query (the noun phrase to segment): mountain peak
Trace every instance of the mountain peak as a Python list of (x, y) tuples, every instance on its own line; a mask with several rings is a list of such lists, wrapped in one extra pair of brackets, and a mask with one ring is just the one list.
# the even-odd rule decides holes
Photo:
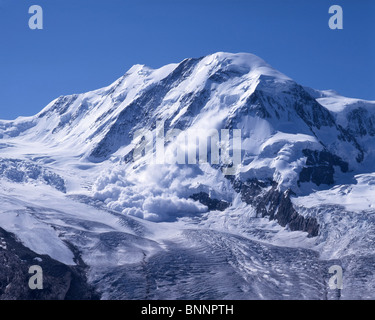
[(258, 76), (268, 76), (282, 80), (293, 80), (275, 69), (262, 59), (254, 54), (239, 52), (241, 53), (218, 52), (198, 58), (188, 58), (178, 63), (169, 64), (155, 69), (143, 64), (135, 64), (126, 72), (125, 76), (132, 75), (139, 75), (149, 77), (154, 75), (156, 78), (161, 79), (167, 76), (177, 68), (177, 67), (190, 62), (197, 62), (197, 69), (200, 74), (204, 73), (208, 74), (219, 71), (226, 72), (237, 75), (241, 75), (250, 74), (254, 79)]
[(207, 59), (211, 59), (214, 61), (220, 62), (229, 61), (234, 64), (252, 67), (266, 66), (270, 67), (264, 60), (254, 54), (241, 52), (239, 53), (221, 52), (217, 52), (204, 57)]
[(218, 52), (207, 56), (203, 58), (202, 62), (208, 65), (215, 65), (225, 70), (236, 71), (244, 74), (251, 73), (255, 75), (262, 75), (269, 76), (285, 80), (291, 80), (290, 78), (275, 69), (265, 61), (259, 57), (253, 54), (240, 52), (240, 53)]

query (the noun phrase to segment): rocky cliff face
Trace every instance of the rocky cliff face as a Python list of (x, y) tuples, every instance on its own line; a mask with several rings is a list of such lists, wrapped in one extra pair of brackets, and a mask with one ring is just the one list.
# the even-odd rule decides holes
[(231, 204), (226, 201), (215, 199), (210, 198), (208, 194), (204, 192), (199, 192), (201, 193), (197, 193), (190, 196), (191, 199), (198, 201), (204, 205), (207, 206), (208, 210), (214, 210), (223, 211), (228, 208)]
[(289, 189), (283, 192), (279, 191), (277, 183), (270, 181), (262, 182), (255, 179), (247, 182), (233, 181), (234, 189), (239, 192), (243, 201), (255, 207), (259, 217), (267, 217), (271, 220), (276, 220), (282, 227), (287, 227), (292, 231), (302, 231), (307, 232), (309, 237), (316, 237), (319, 232), (319, 224), (316, 218), (309, 217), (305, 217), (299, 214), (294, 207), (290, 198), (294, 194)]
[[(79, 300), (98, 299), (99, 297), (91, 286), (87, 282), (85, 265), (80, 261), (76, 261), (81, 264), (73, 267), (65, 265), (45, 255), (39, 255), (26, 247), (19, 242), (14, 235), (0, 228), (0, 295), (0, 300)], [(35, 265), (41, 266), (43, 273), (43, 289), (30, 289), (28, 284), (30, 277), (34, 274), (29, 274), (29, 268)]]
[(298, 183), (299, 185), (304, 182), (311, 182), (318, 186), (322, 184), (327, 185), (332, 185), (335, 183), (334, 176), (336, 166), (342, 173), (346, 173), (348, 171), (349, 167), (348, 163), (344, 161), (339, 157), (334, 155), (329, 152), (325, 151), (314, 151), (306, 149), (302, 151), (306, 158), (306, 164), (302, 169), (300, 173)]

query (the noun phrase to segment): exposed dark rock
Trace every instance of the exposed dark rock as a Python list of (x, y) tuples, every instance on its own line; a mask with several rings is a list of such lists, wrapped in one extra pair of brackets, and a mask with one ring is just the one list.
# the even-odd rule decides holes
[(250, 203), (251, 199), (254, 199), (255, 197), (260, 195), (264, 189), (272, 185), (274, 183), (270, 180), (265, 181), (261, 181), (256, 179), (251, 179), (245, 182), (242, 182), (233, 178), (229, 177), (232, 183), (234, 190), (242, 195), (242, 200), (246, 202), (246, 203)]
[(210, 211), (214, 210), (223, 211), (230, 206), (230, 203), (222, 200), (214, 199), (210, 198), (208, 194), (204, 192), (200, 192), (192, 195), (188, 198), (194, 199), (192, 200), (198, 201), (202, 204), (207, 206), (209, 210)]
[[(291, 192), (292, 191), (288, 190), (283, 193), (278, 191), (274, 186), (267, 194), (263, 201), (259, 202), (257, 207), (259, 211), (263, 211), (263, 216), (269, 216), (271, 220), (277, 220), (280, 225), (284, 227), (288, 225), (291, 231), (302, 231), (307, 232), (310, 237), (314, 237), (318, 235), (319, 229), (319, 225), (316, 219), (311, 217), (304, 217), (298, 214), (298, 213), (294, 208), (290, 198)], [(268, 205), (268, 210), (266, 209)]]
[(356, 136), (360, 136), (362, 137), (368, 135), (375, 136), (375, 115), (371, 115), (366, 108), (362, 107), (358, 107), (347, 114), (348, 125), (347, 129), (352, 135)]
[(284, 227), (288, 226), (291, 231), (302, 231), (307, 232), (309, 237), (314, 237), (318, 235), (319, 229), (319, 225), (316, 219), (311, 217), (305, 217), (299, 214), (294, 208), (290, 198), (293, 193), (289, 190), (282, 192), (277, 189), (277, 183), (274, 182), (269, 190), (265, 192), (265, 187), (270, 186), (270, 182), (263, 182), (254, 179), (245, 183), (237, 181), (233, 182), (234, 188), (240, 192), (243, 201), (254, 206), (258, 214), (262, 217), (269, 217), (270, 220), (276, 220), (280, 225)]
[(314, 150), (304, 149), (303, 153), (307, 158), (306, 162), (306, 166), (301, 170), (299, 177), (298, 185), (303, 182), (312, 182), (319, 186), (322, 184), (330, 185), (334, 184), (334, 166), (340, 167), (342, 172), (348, 172), (348, 163), (342, 160), (341, 158), (326, 151), (318, 151)]
[(70, 95), (68, 96), (60, 96), (54, 103), (51, 107), (51, 108), (39, 114), (38, 118), (42, 118), (46, 116), (46, 115), (50, 115), (54, 113), (55, 112), (59, 114), (60, 115), (62, 115), (67, 112), (67, 111), (71, 105), (72, 104), (77, 100), (78, 96), (79, 95)]
[[(85, 266), (79, 256), (76, 250), (75, 251), (78, 266), (71, 266), (65, 265), (45, 255), (38, 254), (29, 249), (19, 242), (14, 235), (0, 228), (0, 238), (1, 242), (0, 251), (0, 300), (88, 300), (99, 299), (99, 297), (91, 286), (88, 285), (85, 273)], [(32, 265), (37, 265), (41, 267), (43, 271), (43, 289), (30, 289), (28, 283), (32, 274), (27, 273)]]
[[(115, 152), (122, 146), (130, 143), (134, 133), (134, 119), (140, 124), (137, 128), (152, 128), (155, 124), (155, 119), (151, 113), (159, 106), (168, 92), (172, 88), (176, 86), (190, 76), (195, 66), (201, 59), (186, 59), (170, 74), (164, 79), (157, 84), (148, 88), (136, 99), (125, 108), (119, 115), (114, 123), (110, 128), (103, 139), (94, 148), (90, 155), (91, 161), (96, 162), (104, 161), (111, 154)], [(165, 123), (167, 129), (169, 123)]]
[(332, 127), (336, 126), (334, 118), (330, 112), (316, 101), (303, 87), (295, 83), (294, 86), (291, 87), (290, 92), (286, 92), (286, 94), (290, 95), (291, 101), (295, 101), (293, 107), (297, 113), (301, 118), (312, 130), (314, 132), (313, 127), (319, 129), (324, 126)]

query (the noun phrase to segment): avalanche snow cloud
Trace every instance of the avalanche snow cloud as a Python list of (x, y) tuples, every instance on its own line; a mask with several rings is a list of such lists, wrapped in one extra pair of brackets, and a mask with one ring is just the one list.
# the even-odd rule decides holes
[[(216, 53), (205, 57), (190, 59), (155, 70), (142, 65), (133, 66), (125, 75), (107, 87), (87, 93), (59, 97), (33, 117), (21, 117), (13, 121), (0, 121), (0, 253), (10, 261), (24, 260), (25, 251), (49, 271), (51, 264), (64, 265), (72, 280), (64, 286), (60, 281), (54, 296), (54, 276), (49, 282), (53, 298), (80, 298), (71, 291), (86, 292), (81, 298), (127, 299), (374, 299), (374, 274), (375, 153), (375, 102), (343, 97), (333, 91), (321, 91), (301, 86), (252, 54)], [(27, 262), (15, 267), (16, 263), (2, 266), (4, 277), (0, 282), (0, 298), (39, 298), (27, 295), (18, 274), (27, 273)], [(198, 132), (217, 132), (220, 136), (227, 129), (231, 139), (207, 142), (207, 161), (176, 162), (176, 154), (190, 155), (199, 149), (201, 140), (195, 139)], [(240, 164), (231, 166), (230, 162), (212, 163), (214, 148), (241, 154)], [(329, 267), (339, 265), (344, 271), (343, 290), (329, 288)], [(164, 163), (158, 164), (150, 160), (157, 158), (156, 137), (174, 131), (174, 139), (164, 139)], [(142, 129), (151, 136), (141, 157), (135, 157), (135, 151), (141, 142), (135, 135)], [(241, 146), (233, 142), (234, 131), (241, 132)], [(234, 175), (224, 175), (229, 163)], [(156, 125), (162, 121), (164, 133)], [(194, 145), (184, 143), (190, 137)]]

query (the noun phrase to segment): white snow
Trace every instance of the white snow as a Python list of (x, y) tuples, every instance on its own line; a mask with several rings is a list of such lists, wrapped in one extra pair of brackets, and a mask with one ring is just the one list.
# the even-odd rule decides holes
[[(274, 271), (262, 265), (266, 260), (262, 252), (278, 252), (279, 248), (302, 248), (307, 255), (318, 253), (321, 259), (342, 259), (352, 255), (371, 255), (373, 242), (375, 199), (375, 164), (374, 137), (371, 133), (371, 121), (365, 124), (366, 133), (358, 134), (361, 123), (353, 124), (350, 117), (359, 109), (369, 119), (375, 115), (375, 102), (342, 97), (332, 91), (306, 90), (331, 114), (333, 119), (347, 131), (356, 133), (356, 142), (365, 150), (365, 159), (361, 164), (355, 159), (358, 151), (354, 142), (339, 138), (341, 132), (336, 125), (316, 125), (306, 122), (296, 111), (295, 93), (298, 87), (292, 80), (271, 67), (261, 59), (251, 54), (233, 54), (220, 52), (197, 60), (184, 60), (182, 64), (191, 65), (181, 74), (174, 74), (181, 64), (171, 64), (156, 70), (142, 65), (133, 66), (123, 77), (106, 87), (91, 92), (57, 98), (34, 117), (21, 117), (13, 121), (0, 121), (0, 226), (16, 235), (25, 245), (39, 254), (46, 254), (66, 264), (74, 264), (74, 257), (66, 242), (78, 247), (85, 262), (91, 267), (90, 276), (92, 281), (101, 277), (104, 269), (137, 264), (144, 265), (147, 259), (159, 259), (170, 250), (192, 250), (220, 265), (224, 261), (236, 270), (232, 274), (241, 274), (243, 291), (252, 292), (250, 279), (264, 278), (272, 286), (294, 282), (274, 276), (284, 267), (277, 264)], [(156, 121), (166, 121), (166, 130), (176, 128), (187, 131), (190, 138), (211, 130), (240, 129), (242, 134), (242, 163), (237, 169), (235, 178), (244, 181), (255, 178), (262, 181), (272, 180), (278, 183), (279, 190), (291, 189), (295, 194), (291, 200), (299, 214), (317, 219), (320, 225), (319, 237), (308, 238), (305, 232), (293, 232), (266, 218), (259, 218), (253, 206), (246, 205), (219, 168), (206, 163), (188, 164), (149, 164), (144, 157), (133, 162), (125, 159), (134, 149), (133, 133), (138, 129), (148, 129), (155, 135)], [(311, 182), (298, 185), (299, 175), (306, 162), (305, 149), (316, 151), (328, 150), (349, 162), (349, 173), (344, 173), (335, 167), (335, 186), (317, 186)], [(208, 207), (188, 197), (204, 191), (213, 199), (224, 200), (233, 204), (224, 211), (208, 211)], [(193, 151), (184, 146), (182, 134), (166, 146), (166, 158), (171, 159), (176, 150)], [(327, 119), (314, 119), (317, 106), (310, 101), (298, 101), (309, 120), (323, 122)], [(103, 152), (110, 150), (108, 155), (96, 160), (91, 153), (100, 146)], [(176, 265), (190, 264), (192, 260), (177, 260)], [(263, 249), (255, 252), (252, 240)], [(259, 288), (259, 298), (269, 292)], [(0, 250), (7, 246), (0, 240)], [(291, 291), (284, 296), (294, 296)]]
[(321, 205), (336, 205), (344, 207), (347, 211), (358, 212), (366, 210), (375, 210), (375, 200), (374, 196), (375, 192), (375, 173), (370, 174), (364, 174), (355, 176), (356, 182), (352, 184), (344, 185), (338, 185), (330, 189), (322, 191), (317, 191), (309, 195), (295, 198), (293, 200), (296, 205), (300, 205), (307, 208), (317, 207)]

